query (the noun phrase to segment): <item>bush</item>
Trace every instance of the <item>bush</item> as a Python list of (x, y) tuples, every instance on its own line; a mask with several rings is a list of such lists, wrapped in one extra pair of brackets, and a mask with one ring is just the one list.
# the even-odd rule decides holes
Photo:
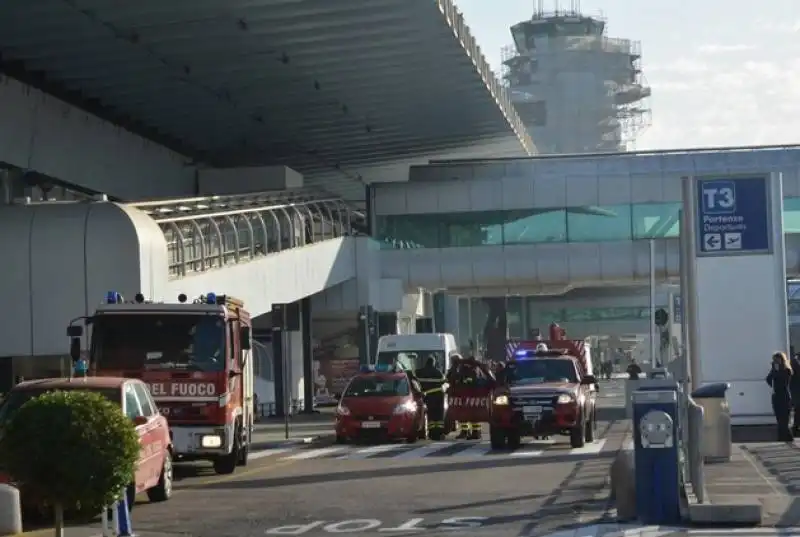
[(64, 507), (111, 505), (132, 481), (140, 450), (138, 437), (133, 423), (122, 412), (120, 407), (96, 392), (71, 390), (46, 393), (27, 402), (11, 417), (0, 439), (0, 455), (8, 472), (26, 493), (57, 508), (57, 518)]

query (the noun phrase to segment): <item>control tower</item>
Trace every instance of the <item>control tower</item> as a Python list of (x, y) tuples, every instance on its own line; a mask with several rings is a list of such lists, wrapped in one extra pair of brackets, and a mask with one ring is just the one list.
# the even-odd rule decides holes
[(535, 12), (532, 18), (510, 27), (514, 44), (502, 49), (503, 78), (518, 112), (542, 154), (553, 154), (624, 151), (632, 148), (637, 135), (650, 124), (650, 111), (647, 102), (651, 92), (641, 72), (641, 44), (627, 39), (610, 38), (606, 34), (606, 20), (581, 14), (579, 0), (572, 0), (569, 9), (562, 10), (556, 0), (554, 11), (545, 12), (543, 0), (536, 0)]

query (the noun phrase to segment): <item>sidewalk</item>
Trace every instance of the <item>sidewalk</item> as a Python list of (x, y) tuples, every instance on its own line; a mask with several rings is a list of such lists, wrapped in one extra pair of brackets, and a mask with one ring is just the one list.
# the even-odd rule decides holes
[(331, 441), (335, 438), (334, 430), (335, 408), (324, 408), (313, 414), (299, 414), (289, 417), (288, 424), (288, 439), (286, 432), (286, 423), (284, 418), (263, 418), (256, 424), (253, 439), (253, 449), (264, 449), (288, 443), (313, 443)]
[(770, 441), (774, 434), (773, 428), (735, 428), (731, 461), (705, 464), (706, 500), (712, 504), (727, 504), (732, 506), (748, 504), (761, 504), (762, 525), (770, 527), (791, 527), (800, 524), (800, 504), (795, 496), (800, 490), (800, 449), (794, 445)]
[[(102, 537), (102, 531), (100, 525), (94, 526), (69, 526), (64, 529), (64, 537)], [(28, 531), (16, 535), (16, 537), (52, 537), (54, 534), (54, 529), (51, 527)], [(135, 530), (136, 537), (175, 537), (174, 533), (150, 531), (147, 530), (143, 531)]]

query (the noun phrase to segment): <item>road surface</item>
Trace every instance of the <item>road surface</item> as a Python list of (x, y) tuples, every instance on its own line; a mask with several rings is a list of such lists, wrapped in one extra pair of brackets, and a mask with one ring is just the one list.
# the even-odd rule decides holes
[(187, 533), (199, 537), (240, 537), (272, 535), (319, 537), (341, 534), (385, 536), (423, 533), (427, 536), (469, 532), (477, 537), (538, 536), (583, 525), (610, 521), (611, 514), (606, 483), (610, 464), (628, 428), (623, 418), (623, 380), (603, 381), (600, 403), (600, 440), (581, 449), (571, 449), (564, 437), (554, 443), (528, 443), (515, 452), (491, 452), (486, 438), (480, 441), (421, 442), (415, 445), (353, 446), (295, 446), (259, 451), (251, 465), (231, 476), (216, 476), (201, 465), (188, 472), (176, 486), (176, 494), (169, 502), (158, 504), (138, 503), (134, 512), (134, 530), (145, 532)]

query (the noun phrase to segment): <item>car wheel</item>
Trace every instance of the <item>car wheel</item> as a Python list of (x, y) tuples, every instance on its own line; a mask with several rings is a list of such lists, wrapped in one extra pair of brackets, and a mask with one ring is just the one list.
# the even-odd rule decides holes
[(173, 490), (173, 467), (171, 453), (168, 451), (165, 455), (160, 477), (157, 485), (147, 491), (148, 498), (152, 502), (161, 502), (169, 500), (171, 498)]

